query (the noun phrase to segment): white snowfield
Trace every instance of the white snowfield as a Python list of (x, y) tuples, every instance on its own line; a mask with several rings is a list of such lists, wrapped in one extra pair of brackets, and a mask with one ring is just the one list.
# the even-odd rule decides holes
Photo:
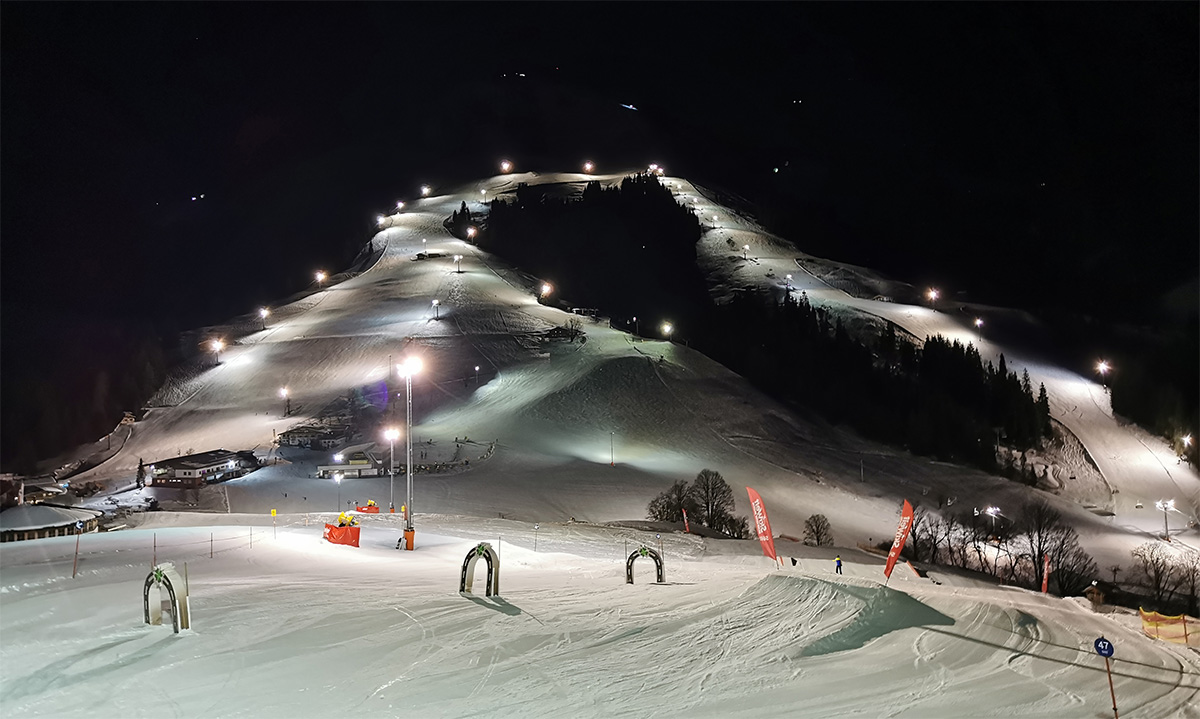
[[(809, 514), (829, 515), (837, 541), (845, 545), (890, 538), (903, 497), (934, 506), (939, 495), (956, 499), (951, 511), (987, 506), (1017, 507), (1030, 495), (1026, 487), (970, 469), (914, 457), (780, 406), (727, 369), (678, 344), (646, 340), (585, 320), (588, 343), (540, 342), (535, 333), (563, 324), (569, 315), (535, 300), (542, 280), (510, 269), (498, 258), (449, 236), (441, 222), (465, 200), (477, 212), (483, 188), (489, 201), (525, 182), (557, 195), (581, 193), (586, 181), (618, 182), (627, 172), (605, 175), (516, 173), (407, 203), (403, 212), (388, 216), (374, 241), (385, 252), (373, 269), (274, 310), (265, 331), (253, 332), (224, 349), (217, 364), (191, 381), (178, 405), (152, 410), (115, 458), (79, 478), (132, 478), (139, 457), (150, 463), (193, 450), (269, 448), (273, 434), (303, 421), (352, 388), (366, 388), (380, 404), (389, 364), (417, 354), (426, 366), (414, 383), (414, 462), (472, 459), (468, 471), (415, 477), (415, 510), (513, 518), (535, 521), (608, 521), (643, 517), (647, 501), (677, 478), (689, 479), (705, 466), (720, 471), (735, 488), (739, 513), (749, 513), (743, 486), (755, 486), (767, 503), (776, 531), (798, 536)], [(1162, 529), (1162, 513), (1154, 511), (1155, 499), (1175, 497), (1180, 510), (1171, 518), (1173, 535), (1194, 546), (1198, 532), (1184, 527), (1200, 494), (1200, 480), (1189, 467), (1174, 464), (1164, 443), (1113, 420), (1103, 388), (1072, 373), (1007, 353), (1010, 368), (1028, 367), (1034, 383), (1045, 382), (1054, 414), (1080, 439), (1114, 489), (1113, 516), (1096, 516), (1065, 496), (1050, 498), (1076, 524), (1101, 566), (1127, 563), (1129, 550)], [(799, 270), (795, 247), (706, 199), (684, 180), (665, 178), (712, 225), (698, 245), (698, 261), (708, 272), (716, 295), (734, 286), (782, 287), (785, 273), (818, 304), (886, 317), (921, 339), (934, 333), (974, 342), (977, 337), (950, 314), (898, 303), (856, 299)], [(289, 448), (283, 462), (221, 487), (230, 512), (326, 511), (350, 500), (392, 501), (388, 478), (346, 480), (342, 487), (310, 477), (317, 461)], [(726, 235), (751, 246), (751, 262), (731, 262)], [(294, 415), (283, 419), (282, 386), (289, 389)], [(403, 381), (393, 375), (391, 402), (403, 401)], [(1002, 349), (984, 341), (983, 354), (996, 359)], [(491, 441), (498, 440), (495, 452), (480, 462)], [(405, 501), (402, 477), (394, 505)], [(453, 255), (464, 255), (458, 273)], [(403, 437), (396, 458), (403, 463)]]
[[(799, 563), (778, 569), (753, 543), (671, 534), (662, 537), (666, 584), (655, 584), (651, 559), (636, 559), (634, 585), (625, 584), (625, 555), (658, 540), (649, 532), (578, 524), (542, 523), (537, 532), (526, 522), (418, 514), (417, 552), (396, 551), (400, 517), (363, 516), (361, 548), (324, 543), (318, 516), (282, 515), (277, 531), (262, 516), (153, 513), (139, 530), (82, 536), (78, 578), (71, 579), (74, 539), (60, 538), (3, 545), (3, 641), (0, 645), (0, 711), (6, 717), (648, 717), (1105, 717), (1112, 711), (1104, 663), (1091, 646), (1102, 635), (1114, 644), (1113, 679), (1121, 717), (1153, 719), (1200, 716), (1200, 658), (1193, 650), (1145, 638), (1126, 617), (1094, 613), (1079, 602), (935, 574), (940, 586), (899, 566), (884, 588), (880, 559), (844, 551), (845, 575), (833, 574), (833, 551), (792, 546)], [(192, 629), (173, 634), (168, 616), (161, 627), (143, 624), (142, 588), (154, 557), (187, 573)], [(499, 549), (502, 582), (499, 597), (484, 597), (484, 563), (476, 567), (475, 595), (457, 593), (465, 553), (483, 540)], [(218, 519), (222, 526), (185, 526)]]

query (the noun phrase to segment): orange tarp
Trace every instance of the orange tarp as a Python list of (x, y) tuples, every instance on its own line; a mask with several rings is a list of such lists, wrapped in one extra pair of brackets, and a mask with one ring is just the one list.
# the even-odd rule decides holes
[(356, 526), (345, 527), (329, 524), (325, 524), (323, 538), (328, 541), (335, 544), (343, 544), (356, 547), (359, 547), (360, 527)]
[[(1142, 620), (1143, 631), (1147, 636), (1175, 643), (1189, 644), (1189, 618), (1185, 615), (1170, 616), (1161, 614), (1157, 612), (1147, 612), (1139, 607), (1139, 615)], [(1191, 633), (1195, 633), (1193, 627)]]
[(356, 507), (356, 511), (364, 513), (379, 513), (380, 511), (379, 507), (374, 505), (368, 506), (362, 506)]

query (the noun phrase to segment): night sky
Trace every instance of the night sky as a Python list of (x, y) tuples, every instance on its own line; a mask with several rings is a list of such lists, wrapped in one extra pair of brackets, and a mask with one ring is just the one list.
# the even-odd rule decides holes
[(938, 284), (966, 299), (1077, 311), (1150, 323), (1175, 321), (1161, 309), (1168, 293), (1194, 312), (1198, 257), (1197, 12), (1196, 3), (902, 4), (337, 4), (93, 4), (5, 3), (0, 8), (2, 31), (2, 295), (6, 382), (23, 366), (14, 357), (15, 337), (36, 337), (49, 352), (60, 344), (48, 327), (81, 337), (110, 325), (143, 325), (165, 333), (220, 321), (303, 288), (316, 268), (338, 269), (370, 235), (374, 216), (419, 186), (490, 176), (501, 157), (513, 157), (522, 169), (572, 169), (587, 157), (604, 169), (657, 161), (679, 174), (788, 209), (782, 225), (803, 251), (871, 266), (907, 281)]

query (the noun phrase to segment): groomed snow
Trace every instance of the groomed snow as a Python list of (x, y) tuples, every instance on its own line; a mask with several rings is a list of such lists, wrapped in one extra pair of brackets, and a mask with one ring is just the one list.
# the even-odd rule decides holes
[[(222, 526), (185, 526), (213, 516), (154, 513), (145, 528), (83, 537), (78, 578), (71, 579), (73, 538), (5, 545), (2, 556), (3, 643), (0, 647), (0, 709), (6, 717), (118, 716), (241, 717), (510, 717), (707, 716), (1100, 717), (1112, 710), (1102, 661), (1091, 648), (1101, 634), (1116, 644), (1113, 675), (1122, 717), (1197, 717), (1200, 668), (1195, 652), (1157, 642), (1076, 602), (934, 574), (941, 586), (899, 567), (885, 589), (878, 558), (844, 551), (845, 576), (832, 573), (832, 551), (806, 550), (779, 570), (750, 543), (668, 534), (662, 537), (667, 584), (655, 585), (649, 560), (637, 560), (634, 586), (624, 582), (624, 553), (657, 541), (653, 534), (598, 526), (544, 522), (536, 533), (524, 522), (418, 514), (417, 552), (396, 551), (399, 517), (364, 517), (361, 549), (324, 543), (316, 516), (283, 516), (276, 531), (261, 518), (225, 514)], [(151, 564), (156, 542), (158, 559), (187, 569), (193, 629), (174, 636), (170, 627), (142, 625), (141, 588)], [(466, 552), (481, 540), (500, 547), (501, 597), (484, 598), (480, 565), (474, 597), (458, 595), (459, 570)]]

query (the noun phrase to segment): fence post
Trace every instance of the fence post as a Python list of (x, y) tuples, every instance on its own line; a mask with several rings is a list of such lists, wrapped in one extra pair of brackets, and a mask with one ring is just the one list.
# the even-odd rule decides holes
[(210, 559), (213, 558), (213, 533), (210, 532)]
[(153, 546), (152, 563), (152, 567), (157, 566), (156, 555), (156, 533), (153, 533)]

